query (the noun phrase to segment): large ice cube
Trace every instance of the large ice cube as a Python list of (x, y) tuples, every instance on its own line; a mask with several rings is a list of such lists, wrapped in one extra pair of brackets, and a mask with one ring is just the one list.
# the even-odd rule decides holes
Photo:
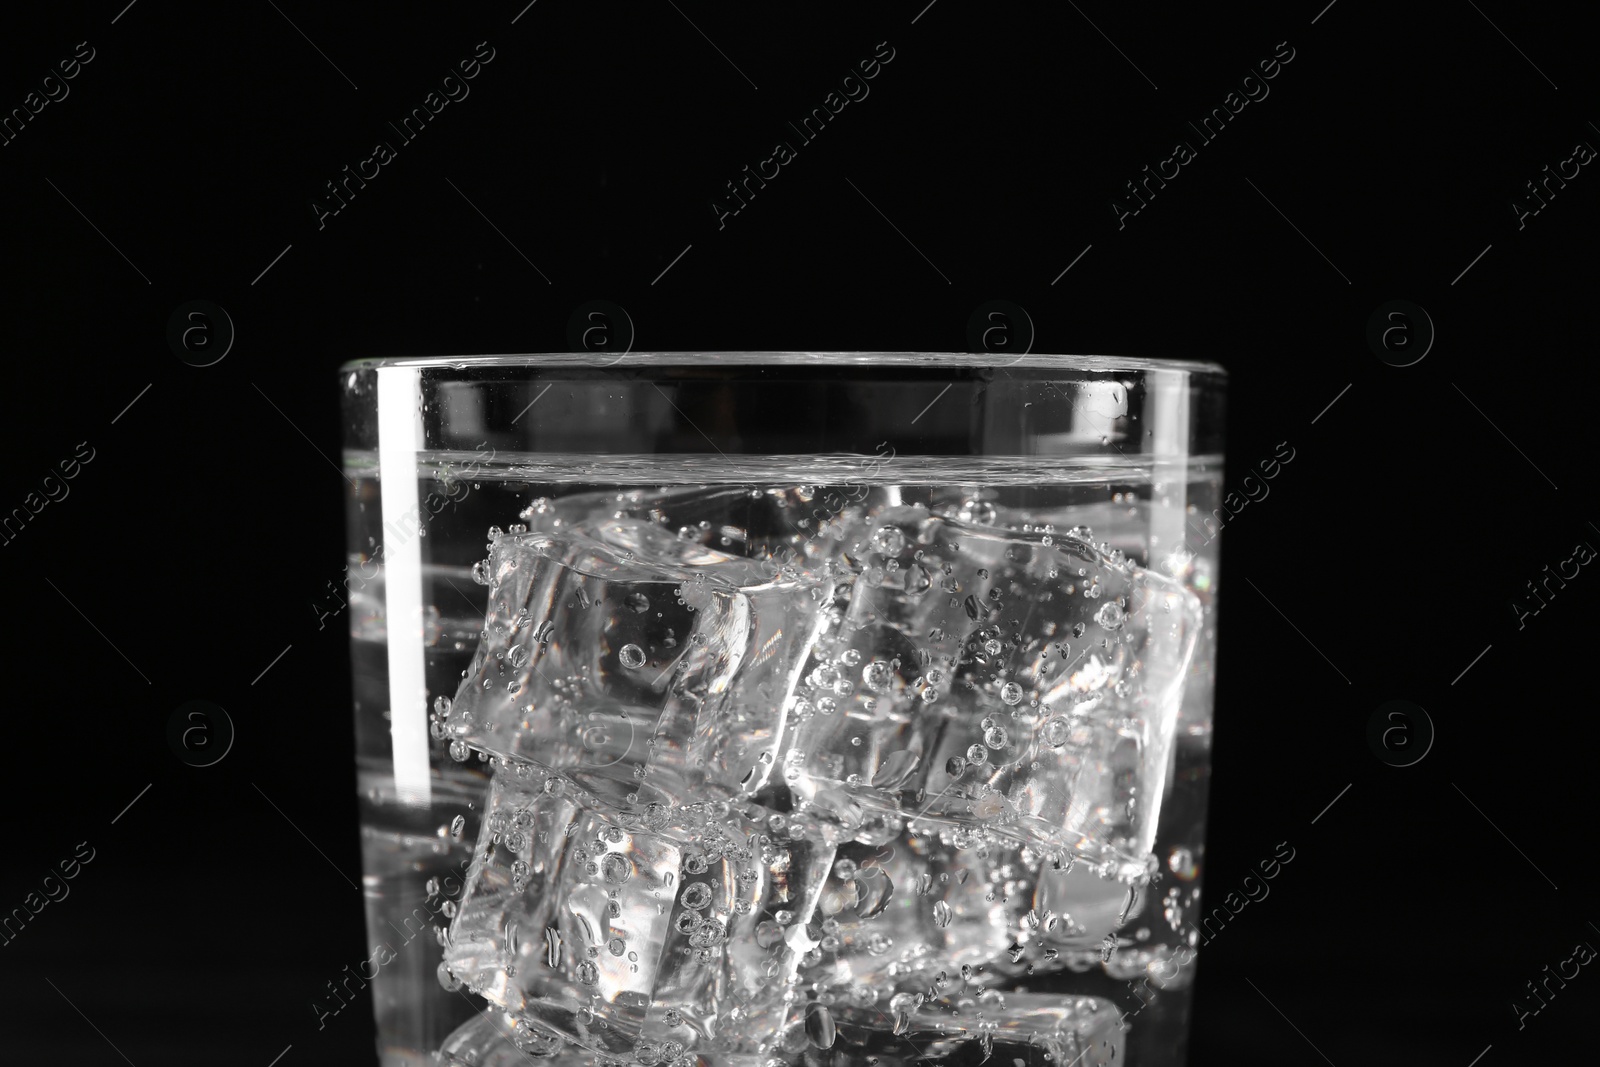
[(445, 957), (452, 972), (490, 1002), (599, 1053), (631, 1056), (639, 1041), (734, 1052), (758, 1050), (775, 1035), (786, 1014), (800, 955), (808, 947), (804, 932), (835, 854), (830, 826), (804, 816), (785, 816), (752, 803), (705, 802), (622, 811), (604, 807), (569, 781), (531, 765), (501, 763), (492, 783), (488, 811)]
[(542, 1063), (552, 1067), (695, 1067), (759, 1067), (765, 1058), (752, 1054), (708, 1054), (703, 1051), (689, 1058), (670, 1042), (649, 1044), (625, 1058), (600, 1055), (571, 1043), (529, 1019), (490, 1009), (483, 1010), (453, 1031), (438, 1050), (436, 1067), (528, 1067), (532, 1063)]
[(623, 518), (580, 523), (560, 533), (518, 532), (496, 536), (481, 574), (490, 586), (484, 637), (441, 731), (467, 746), (556, 768), (615, 798), (633, 794), (682, 801), (706, 785), (723, 794), (757, 792), (770, 777), (793, 689), (817, 628), (831, 581), (819, 575), (769, 577), (770, 567), (677, 538), (647, 521)]
[[(526, 1067), (530, 1057), (536, 1056), (546, 1060), (568, 1045), (564, 1040), (550, 1031), (510, 1014), (490, 1008), (481, 1010), (451, 1033), (441, 1045), (435, 1057), (437, 1067)], [(592, 1060), (592, 1054), (574, 1047), (573, 1052)]]
[(888, 490), (863, 486), (830, 486), (756, 487), (721, 485), (689, 485), (644, 489), (596, 491), (539, 499), (520, 513), (531, 531), (553, 533), (612, 519), (643, 520), (674, 534), (679, 539), (768, 564), (773, 569), (811, 570), (837, 554), (838, 543), (867, 507), (881, 505), (888, 497)]
[[(1014, 1067), (1119, 1067), (1123, 1062), (1124, 1031), (1120, 1013), (1110, 1001), (1096, 997), (1063, 997), (989, 990), (927, 999), (918, 994), (900, 993), (887, 1004), (840, 1004), (827, 1008), (833, 1041), (825, 1053), (807, 1052), (806, 1063), (834, 1067), (909, 1067), (936, 1062), (965, 1067), (986, 1063)], [(811, 1033), (828, 1029), (812, 1022)]]
[(1001, 530), (907, 506), (880, 510), (846, 546), (863, 564), (838, 632), (823, 642), (796, 693), (795, 723), (784, 753), (784, 777), (804, 800), (838, 809), (842, 793), (854, 805), (889, 808), (1083, 856), (1102, 873), (1131, 883), (1144, 877), (1159, 811), (1185, 671), (1201, 621), (1198, 601), (1175, 582), (1133, 565), (1072, 532)]
[(1098, 965), (1108, 946), (1107, 938), (1141, 910), (1145, 889), (1107, 878), (1065, 853), (1048, 853), (998, 835), (991, 839), (978, 830), (922, 820), (913, 822), (900, 837), (885, 845), (844, 844), (820, 898), (811, 933), (817, 950), (806, 957), (803, 974), (806, 981), (827, 989), (866, 987), (886, 991), (925, 988), (940, 975), (978, 987), (993, 986), (1028, 975)]
[(1037, 859), (1019, 849), (962, 837), (945, 827), (927, 827), (876, 847), (854, 843), (841, 846), (833, 872), (822, 892), (812, 932), (817, 948), (807, 959), (805, 979), (822, 988), (872, 988), (883, 994), (911, 983), (925, 983), (942, 970), (985, 985), (1021, 971), (1008, 951), (1028, 937), (1020, 916), (1031, 904)]

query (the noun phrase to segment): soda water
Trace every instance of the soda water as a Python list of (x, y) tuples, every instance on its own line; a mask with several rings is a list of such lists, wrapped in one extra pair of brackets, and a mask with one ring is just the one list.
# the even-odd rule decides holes
[[(520, 1064), (528, 1056), (578, 1065), (883, 1067), (914, 1061), (1034, 1066), (1181, 1064), (1198, 934), (1215, 629), (1217, 456), (1189, 456), (1176, 483), (1137, 459), (1024, 457), (625, 455), (556, 458), (537, 452), (418, 451), (413, 506), (402, 515), (380, 491), (383, 455), (355, 450), (345, 460), (352, 482), (349, 587), (368, 932), (391, 950), (372, 981), (384, 1066)], [(422, 651), (405, 676), (388, 648), (388, 617), (420, 614)], [(403, 725), (390, 698), (399, 684), (427, 697)]]

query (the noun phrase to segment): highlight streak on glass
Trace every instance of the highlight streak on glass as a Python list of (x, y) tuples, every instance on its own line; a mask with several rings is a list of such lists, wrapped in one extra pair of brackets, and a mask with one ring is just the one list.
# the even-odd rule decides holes
[(384, 585), (394, 782), (401, 802), (424, 807), (432, 803), (428, 748), (421, 548), (417, 533), (419, 512), (416, 452), (422, 447), (423, 431), (419, 401), (419, 372), (413, 368), (395, 367), (377, 376), (382, 521), (384, 532)]
[[(1154, 570), (1164, 570), (1162, 561), (1185, 550), (1185, 519), (1188, 503), (1188, 447), (1190, 436), (1187, 374), (1175, 371), (1156, 371), (1151, 373), (1149, 387), (1153, 401), (1149, 429), (1152, 434), (1152, 479), (1148, 557), (1147, 565)], [(1159, 807), (1164, 794), (1172, 788), (1176, 764), (1169, 754), (1162, 754), (1167, 769), (1159, 791), (1145, 802)], [(1175, 636), (1158, 628), (1152, 644), (1163, 655), (1174, 655)], [(1153, 847), (1155, 824), (1153, 819), (1145, 839), (1138, 844), (1141, 849)], [(1181, 713), (1175, 705), (1168, 713), (1176, 717)], [(1169, 571), (1168, 576), (1181, 580), (1181, 575)]]

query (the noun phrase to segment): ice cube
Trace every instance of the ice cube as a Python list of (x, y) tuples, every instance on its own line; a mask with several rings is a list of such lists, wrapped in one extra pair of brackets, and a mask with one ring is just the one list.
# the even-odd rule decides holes
[(846, 528), (856, 522), (864, 509), (887, 500), (886, 489), (863, 486), (832, 486), (756, 487), (720, 485), (693, 485), (619, 491), (595, 491), (536, 501), (520, 514), (531, 530), (550, 533), (612, 519), (646, 521), (690, 542), (783, 568), (804, 571), (818, 567), (834, 556)]
[(480, 1009), (478, 1013), (451, 1033), (442, 1044), (435, 1058), (438, 1067), (526, 1067), (530, 1055), (549, 1061), (566, 1047), (592, 1061), (592, 1055), (580, 1049), (570, 1047), (559, 1035), (503, 1011)]
[(887, 1004), (838, 1004), (828, 1009), (835, 1032), (828, 1059), (830, 1067), (910, 1067), (936, 1061), (965, 1067), (987, 1062), (1008, 1067), (1120, 1067), (1126, 1036), (1120, 1013), (1110, 1001), (1099, 997), (1052, 996), (989, 990), (928, 999), (915, 993), (899, 993)]
[(491, 787), (489, 807), (445, 956), (452, 973), (492, 1003), (598, 1053), (631, 1056), (640, 1041), (735, 1052), (758, 1050), (775, 1035), (787, 1011), (807, 928), (834, 855), (833, 827), (810, 818), (783, 815), (753, 803), (704, 802), (630, 810), (609, 809), (569, 781), (528, 764), (500, 762)]
[(818, 947), (803, 963), (803, 979), (823, 989), (869, 988), (884, 991), (924, 988), (949, 980), (976, 987), (997, 986), (1026, 975), (1045, 974), (1071, 967), (1081, 971), (1100, 964), (1107, 937), (1140, 913), (1145, 889), (1102, 876), (1064, 852), (1047, 853), (1000, 836), (990, 840), (979, 830), (915, 820), (897, 840), (875, 848), (851, 842), (840, 847), (838, 862), (822, 891), (811, 935)]
[(821, 619), (831, 580), (816, 575), (771, 578), (768, 567), (675, 537), (648, 522), (623, 517), (575, 525), (561, 533), (505, 533), (495, 538), (482, 574), (491, 588), (481, 644), (440, 732), (463, 745), (556, 768), (616, 799), (633, 794), (683, 801), (707, 785), (721, 794), (757, 792), (772, 773), (793, 689)]
[(1035, 879), (1041, 860), (1031, 851), (1007, 842), (991, 843), (945, 826), (925, 824), (882, 846), (845, 844), (820, 898), (812, 937), (820, 942), (804, 973), (807, 980), (826, 989), (873, 988), (882, 993), (929, 981), (941, 971), (977, 985), (990, 985), (1023, 972), (1022, 954), (1014, 949), (1027, 944), (1031, 931), (1023, 917), (1033, 903)]
[(1040, 935), (1044, 941), (1069, 953), (1076, 953), (1078, 962), (1101, 956), (1107, 938), (1135, 914), (1144, 892), (1143, 884), (1127, 885), (1098, 873), (1085, 863), (1067, 867), (1046, 865), (1040, 872), (1037, 882), (1035, 913), (1040, 919)]
[(766, 1057), (749, 1054), (709, 1054), (702, 1051), (690, 1057), (674, 1042), (644, 1043), (625, 1058), (599, 1055), (571, 1043), (529, 1019), (490, 1009), (483, 1010), (453, 1031), (438, 1050), (436, 1067), (526, 1067), (536, 1061), (554, 1067), (761, 1067)]
[(785, 778), (807, 801), (838, 808), (837, 792), (868, 808), (886, 806), (1081, 855), (1104, 874), (1129, 883), (1146, 878), (1185, 672), (1202, 619), (1197, 599), (1176, 583), (1068, 532), (998, 529), (908, 506), (881, 510), (850, 543), (861, 546), (861, 567), (836, 641), (861, 657), (861, 683), (873, 672), (886, 685), (874, 694), (870, 685), (833, 693), (835, 721), (815, 712), (842, 661), (812, 663), (797, 694), (795, 725), (784, 755)]

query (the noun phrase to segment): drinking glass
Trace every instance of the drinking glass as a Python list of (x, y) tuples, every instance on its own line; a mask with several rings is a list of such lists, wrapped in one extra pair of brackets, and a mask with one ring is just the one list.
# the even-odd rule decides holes
[(779, 352), (497, 356), (361, 360), (341, 368), (348, 495), (348, 592), (366, 907), (379, 1056), (384, 1066), (517, 1064), (526, 1054), (588, 1064), (889, 1067), (904, 1062), (1173, 1065), (1183, 1063), (1200, 907), (1215, 649), (1224, 375), (1216, 365), (1099, 356)]

